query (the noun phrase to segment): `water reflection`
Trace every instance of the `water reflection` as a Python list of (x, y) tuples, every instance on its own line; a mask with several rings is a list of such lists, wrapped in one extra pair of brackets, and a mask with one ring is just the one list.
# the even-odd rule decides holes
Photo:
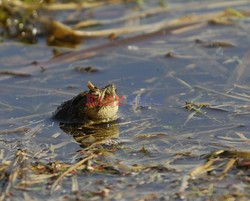
[(114, 144), (115, 142), (114, 138), (118, 138), (120, 133), (119, 128), (116, 122), (113, 122), (109, 123), (101, 124), (89, 126), (82, 126), (78, 124), (66, 123), (60, 123), (60, 128), (66, 133), (73, 135), (74, 139), (79, 143), (80, 143), (83, 148), (85, 148), (96, 145), (101, 144)]

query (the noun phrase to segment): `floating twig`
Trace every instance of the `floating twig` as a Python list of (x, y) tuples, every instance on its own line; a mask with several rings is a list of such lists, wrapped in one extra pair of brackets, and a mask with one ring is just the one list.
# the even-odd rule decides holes
[(0, 75), (8, 75), (20, 77), (30, 77), (31, 75), (32, 74), (18, 72), (12, 71), (0, 71)]
[(27, 128), (19, 127), (21, 128), (10, 129), (0, 130), (0, 135), (4, 134), (19, 133), (24, 133), (28, 131), (28, 128)]

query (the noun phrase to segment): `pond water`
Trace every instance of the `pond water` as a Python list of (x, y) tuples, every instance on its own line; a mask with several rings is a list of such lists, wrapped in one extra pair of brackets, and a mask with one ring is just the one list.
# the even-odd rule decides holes
[[(1, 162), (14, 161), (17, 150), (27, 150), (30, 162), (46, 164), (57, 161), (69, 164), (75, 163), (84, 157), (80, 152), (86, 148), (75, 140), (74, 136), (60, 129), (59, 123), (52, 118), (52, 114), (60, 104), (87, 89), (86, 85), (89, 81), (101, 87), (113, 82), (117, 86), (119, 95), (125, 97), (125, 101), (119, 110), (119, 119), (114, 127), (103, 129), (98, 133), (101, 135), (110, 132), (115, 144), (101, 144), (97, 146), (104, 154), (89, 163), (94, 170), (84, 170), (64, 178), (56, 190), (51, 193), (51, 186), (56, 178), (48, 178), (37, 184), (20, 184), (26, 179), (18, 178), (10, 188), (8, 199), (13, 200), (18, 197), (25, 200), (29, 198), (39, 200), (100, 200), (175, 200), (184, 199), (191, 200), (220, 199), (224, 196), (238, 197), (231, 192), (236, 189), (242, 198), (249, 197), (249, 169), (244, 173), (234, 167), (223, 180), (216, 180), (216, 171), (222, 173), (223, 168), (220, 163), (210, 177), (205, 176), (193, 181), (183, 189), (188, 173), (207, 161), (204, 156), (219, 150), (249, 150), (249, 127), (250, 97), (249, 61), (250, 28), (249, 17), (235, 20), (235, 25), (207, 25), (178, 33), (168, 33), (118, 46), (113, 46), (105, 49), (93, 57), (67, 62), (59, 56), (57, 62), (46, 63), (53, 55), (53, 47), (48, 47), (42, 38), (38, 44), (28, 45), (5, 39), (0, 45), (0, 71), (19, 70), (31, 66), (31, 76), (21, 77), (1, 75), (0, 80), (0, 149)], [(201, 14), (213, 12), (220, 12), (231, 6), (193, 8), (190, 8), (191, 1), (171, 1), (170, 6), (188, 6), (175, 12), (168, 12), (142, 19), (139, 23), (152, 23), (164, 19), (173, 19), (192, 13)], [(122, 13), (131, 13), (131, 7), (118, 4), (90, 10), (97, 19), (108, 19), (117, 17)], [(101, 38), (88, 40), (77, 49), (57, 49), (63, 52), (70, 51), (72, 55), (77, 51), (109, 42)], [(234, 47), (215, 46), (211, 48), (195, 41), (197, 39), (204, 41), (227, 41), (234, 44)], [(100, 71), (93, 73), (82, 73), (75, 69), (79, 67), (93, 66)], [(197, 106), (190, 111), (185, 108), (186, 102), (210, 104), (208, 108)], [(250, 10), (250, 4), (243, 3), (232, 8)], [(2, 193), (6, 191), (6, 180), (1, 178)], [(27, 181), (32, 181), (29, 175), (36, 175), (30, 170), (26, 170)], [(57, 19), (63, 19), (67, 13), (57, 13)], [(147, 7), (158, 6), (157, 2), (147, 2)], [(39, 61), (42, 65), (29, 65), (34, 61)], [(173, 58), (165, 55), (170, 52), (174, 52)], [(212, 1), (202, 1), (212, 6)], [(107, 28), (116, 26), (107, 24)], [(44, 64), (45, 70), (40, 67)], [(138, 22), (132, 21), (136, 26)], [(8, 169), (9, 174), (13, 171)]]

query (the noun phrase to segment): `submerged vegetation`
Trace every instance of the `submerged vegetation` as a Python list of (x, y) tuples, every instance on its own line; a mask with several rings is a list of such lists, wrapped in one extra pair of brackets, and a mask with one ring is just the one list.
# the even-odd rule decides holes
[[(98, 0), (94, 1), (65, 1), (27, 0), (15, 0), (11, 1), (5, 0), (0, 1), (0, 22), (2, 35), (7, 38), (14, 38), (23, 42), (31, 43), (35, 43), (38, 41), (38, 37), (42, 35), (46, 35), (48, 44), (52, 45), (67, 46), (73, 46), (80, 43), (83, 37), (87, 36), (95, 36), (95, 34), (90, 33), (90, 34), (78, 31), (68, 26), (61, 22), (57, 21), (53, 19), (53, 15), (64, 10), (76, 10), (80, 9), (85, 10), (110, 4), (127, 3), (134, 3), (137, 5), (142, 5), (144, 1), (128, 0), (112, 0), (102, 1)], [(76, 22), (75, 28), (85, 26), (99, 25), (103, 22), (98, 23), (93, 20), (87, 20), (83, 22), (79, 22), (75, 19), (60, 19), (64, 21), (72, 20)], [(103, 33), (97, 34), (97, 36), (103, 36), (108, 34)], [(107, 31), (109, 36), (113, 31)]]
[[(95, 30), (80, 30), (78, 29), (120, 23), (130, 20), (137, 19), (159, 14), (170, 10), (165, 4), (161, 7), (148, 9), (140, 11), (140, 7), (134, 8), (138, 10), (135, 14), (128, 16), (124, 16), (109, 20), (98, 20), (87, 18), (82, 21), (75, 18), (77, 17), (78, 9), (83, 10), (88, 10), (88, 9), (109, 4), (127, 3), (125, 4), (133, 3), (138, 6), (144, 5), (143, 1), (138, 1), (132, 0), (126, 1), (120, 0), (98, 1), (70, 1), (66, 2), (56, 1), (41, 1), (35, 0), (27, 1), (15, 0), (11, 1), (5, 0), (0, 1), (0, 22), (2, 35), (6, 38), (12, 38), (29, 43), (36, 43), (41, 36), (46, 36), (49, 45), (74, 47), (76, 45), (81, 43), (85, 39), (91, 37), (105, 37), (116, 38), (122, 35), (144, 33), (142, 32), (151, 33), (174, 26), (187, 24), (197, 26), (197, 24), (207, 22), (214, 24), (221, 24), (228, 25), (233, 24), (235, 18), (243, 18), (249, 15), (249, 13), (245, 11), (239, 11), (233, 8), (229, 8), (222, 12), (214, 13), (208, 13), (200, 15), (191, 15), (183, 16), (177, 19), (169, 20), (162, 20), (156, 23), (150, 24), (145, 24), (129, 27), (122, 27), (109, 29)], [(58, 15), (64, 10), (73, 10), (76, 9), (75, 13), (71, 14), (65, 18), (61, 18), (60, 21), (56, 20), (53, 16)], [(225, 43), (209, 44), (212, 45), (229, 45)], [(179, 10), (180, 8), (176, 7), (171, 10)], [(204, 3), (204, 8), (207, 6)], [(163, 5), (161, 0), (161, 5)]]
[[(175, 1), (117, 0), (0, 0), (0, 31), (1, 35), (0, 80), (0, 200), (67, 200), (189, 200), (248, 200), (250, 196), (249, 181), (250, 160), (249, 105), (250, 96), (249, 77), (249, 17), (250, 13), (249, 0), (229, 1), (188, 1), (176, 3)], [(51, 118), (53, 113), (62, 102), (69, 100), (66, 110), (72, 113), (72, 105), (79, 107), (85, 106), (81, 99), (71, 99), (84, 90), (83, 86), (90, 79), (99, 86), (104, 86), (108, 83), (115, 83), (124, 102), (120, 109), (120, 117), (116, 122), (104, 121), (100, 124), (83, 126), (74, 122), (58, 122)], [(99, 91), (97, 87), (89, 83), (89, 93)], [(75, 114), (70, 113), (75, 121)]]

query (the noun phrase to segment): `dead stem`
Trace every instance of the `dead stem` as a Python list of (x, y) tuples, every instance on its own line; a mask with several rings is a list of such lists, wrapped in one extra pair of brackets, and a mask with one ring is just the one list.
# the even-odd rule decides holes
[[(118, 23), (130, 20), (147, 17), (147, 16), (151, 16), (157, 14), (161, 14), (159, 13), (165, 12), (169, 10), (169, 8), (165, 7), (157, 7), (155, 8), (154, 8), (143, 11), (136, 13), (134, 13), (130, 15), (126, 15), (122, 17), (108, 20), (92, 20), (82, 21), (76, 24), (76, 25), (72, 28), (77, 29), (90, 26), (102, 25), (106, 25), (116, 23)], [(172, 12), (172, 9), (171, 10)]]
[(0, 71), (0, 75), (8, 75), (20, 77), (29, 77), (32, 75), (24, 73), (23, 73), (12, 71)]
[(207, 134), (211, 133), (215, 133), (223, 130), (227, 130), (235, 128), (242, 126), (243, 125), (229, 125), (224, 127), (220, 126), (219, 128), (215, 129), (208, 130), (195, 132), (183, 133), (178, 136), (187, 136), (189, 135), (193, 137), (196, 135)]
[(9, 165), (8, 170), (5, 172), (9, 172), (9, 176), (7, 177), (7, 181), (5, 182), (1, 192), (0, 201), (4, 201), (10, 192), (11, 189), (16, 182), (18, 176), (22, 171), (22, 165), (27, 159), (27, 157), (25, 151), (18, 151), (16, 154), (16, 158), (13, 162), (13, 163)]
[[(60, 95), (67, 96), (71, 97), (76, 95), (75, 93), (67, 92), (69, 91), (55, 89), (43, 88), (34, 87), (25, 85), (24, 86), (13, 84), (14, 85), (10, 84), (0, 84), (0, 88), (8, 88), (8, 90), (13, 89), (17, 89), (29, 91), (33, 91), (30, 93), (34, 95), (34, 92), (41, 92), (49, 94), (50, 96), (55, 95)], [(1, 101), (0, 104), (2, 104)]]
[(168, 76), (174, 79), (175, 79), (181, 84), (189, 89), (190, 91), (194, 91), (193, 87), (187, 82), (180, 78), (174, 75), (174, 73), (169, 73)]
[[(50, 30), (54, 30), (54, 37), (58, 37), (56, 35), (61, 38), (66, 36), (64, 35), (71, 35), (77, 37), (84, 37), (82, 38), (91, 37), (107, 37), (113, 34), (117, 36), (123, 35), (125, 34), (140, 33), (138, 32), (147, 33), (153, 33), (161, 30), (166, 29), (172, 26), (179, 25), (184, 25), (192, 23), (192, 30), (194, 30), (194, 24), (202, 24), (220, 14), (221, 13), (216, 13), (212, 12), (207, 14), (186, 16), (172, 20), (165, 20), (160, 22), (149, 24), (130, 27), (125, 27), (109, 29), (94, 31), (81, 31), (72, 29), (66, 25), (61, 23), (61, 22), (56, 21), (52, 21), (48, 19), (44, 18), (41, 19), (41, 22), (45, 24)], [(183, 30), (182, 33), (184, 32)]]
[[(35, 123), (41, 123), (39, 122), (44, 121), (40, 119), (51, 116), (52, 112), (52, 111), (49, 112), (41, 113), (30, 115), (14, 118), (6, 119), (4, 119), (0, 121), (0, 125), (11, 124), (19, 124), (24, 121), (31, 119), (33, 119), (39, 117), (40, 120), (36, 122)], [(32, 123), (28, 125), (34, 124), (34, 123)], [(25, 126), (27, 126), (26, 124)]]
[(244, 81), (249, 74), (249, 68), (248, 68), (250, 64), (250, 52), (246, 52), (241, 61), (235, 68), (230, 77), (229, 77), (227, 82), (226, 85), (230, 87), (234, 84), (243, 84)]
[(235, 132), (236, 135), (240, 137), (241, 140), (245, 142), (250, 143), (250, 139), (246, 137), (243, 133), (237, 132)]
[(20, 127), (22, 128), (8, 129), (4, 130), (0, 130), (0, 135), (4, 134), (19, 133), (24, 133), (28, 131), (28, 128), (24, 128)]
[(243, 97), (233, 95), (221, 92), (211, 89), (206, 88), (201, 86), (195, 86), (195, 88), (196, 88), (207, 91), (212, 92), (212, 93), (227, 97), (234, 99), (241, 100), (241, 101), (250, 102), (250, 99)]
[(188, 185), (189, 175), (184, 175), (186, 176), (183, 176), (182, 180), (181, 185), (178, 191), (178, 195), (181, 199), (185, 199), (184, 195), (184, 191), (188, 188)]
[(73, 165), (60, 175), (56, 180), (51, 187), (51, 192), (54, 192), (61, 181), (64, 177), (72, 171), (76, 169), (84, 163), (89, 160), (97, 156), (98, 155), (91, 155), (85, 158)]
[(237, 2), (233, 1), (223, 2), (213, 2), (212, 4), (209, 2), (190, 3), (185, 5), (185, 8), (181, 5), (174, 6), (174, 5), (170, 7), (159, 7), (153, 8), (133, 14), (124, 16), (119, 18), (107, 20), (90, 20), (82, 21), (76, 24), (73, 28), (76, 29), (82, 28), (84, 27), (100, 25), (105, 25), (122, 22), (135, 19), (143, 18), (166, 12), (170, 12), (171, 13), (184, 10), (185, 9), (185, 11), (191, 10), (193, 11), (194, 9), (197, 10), (204, 8), (206, 9), (223, 8), (231, 6), (235, 6), (244, 5), (248, 3), (248, 1), (244, 0), (243, 1), (239, 1)]
[(194, 179), (203, 174), (216, 168), (214, 165), (215, 161), (219, 160), (217, 159), (210, 159), (209, 161), (204, 164), (201, 165), (192, 170), (189, 174), (190, 178), (193, 179)]
[(73, 175), (72, 178), (72, 192), (77, 192), (79, 189), (79, 187), (77, 179), (77, 175)]
[(219, 180), (221, 180), (225, 177), (228, 172), (233, 166), (236, 162), (236, 159), (232, 158), (234, 159), (230, 159), (227, 163), (225, 169), (224, 168), (223, 172), (219, 178)]
[(60, 10), (77, 10), (83, 8), (85, 9), (97, 7), (104, 6), (108, 4), (114, 4), (121, 3), (124, 1), (120, 0), (107, 0), (104, 2), (87, 2), (85, 1), (77, 3), (72, 2), (66, 3), (60, 3), (42, 4), (30, 4), (23, 2), (19, 0), (13, 0), (9, 3), (13, 6), (14, 6), (25, 9), (38, 9), (38, 8), (55, 11)]

